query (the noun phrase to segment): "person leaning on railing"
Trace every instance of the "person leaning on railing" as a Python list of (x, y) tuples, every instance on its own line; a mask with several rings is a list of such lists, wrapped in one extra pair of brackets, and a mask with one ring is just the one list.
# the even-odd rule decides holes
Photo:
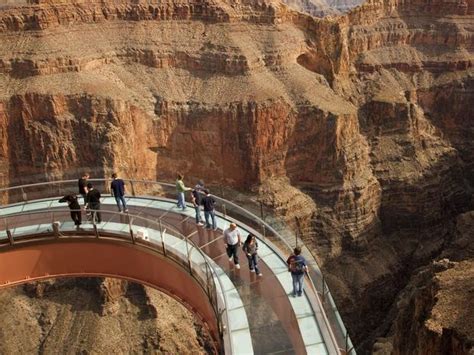
[(81, 225), (82, 220), (81, 215), (81, 209), (77, 198), (75, 194), (69, 194), (67, 195), (66, 195), (57, 202), (62, 203), (63, 203), (67, 202), (70, 209), (70, 212), (71, 218), (75, 224), (77, 226)]
[(189, 188), (185, 187), (183, 180), (185, 175), (179, 174), (178, 173), (176, 182), (177, 200), (177, 207), (182, 209), (183, 210), (187, 209), (186, 208), (185, 200), (185, 196), (184, 192), (192, 190)]

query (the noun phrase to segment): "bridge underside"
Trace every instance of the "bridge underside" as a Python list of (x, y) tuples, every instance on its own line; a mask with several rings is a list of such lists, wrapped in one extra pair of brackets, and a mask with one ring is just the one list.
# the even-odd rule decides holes
[(146, 248), (131, 244), (118, 243), (111, 240), (84, 238), (78, 237), (73, 240), (48, 240), (16, 244), (0, 251), (0, 289), (37, 280), (59, 277), (86, 276), (112, 277), (124, 279), (144, 284), (164, 292), (178, 300), (199, 316), (208, 327), (217, 345), (220, 340), (216, 317), (205, 292), (193, 277), (176, 263)]

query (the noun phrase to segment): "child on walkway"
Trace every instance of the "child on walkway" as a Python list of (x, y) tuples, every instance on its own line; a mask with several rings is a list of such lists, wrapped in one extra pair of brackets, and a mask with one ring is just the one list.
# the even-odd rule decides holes
[(258, 256), (257, 252), (258, 248), (258, 244), (255, 236), (251, 234), (249, 234), (243, 246), (243, 250), (248, 258), (249, 268), (251, 272), (256, 272), (257, 276), (262, 276), (262, 274), (258, 268)]

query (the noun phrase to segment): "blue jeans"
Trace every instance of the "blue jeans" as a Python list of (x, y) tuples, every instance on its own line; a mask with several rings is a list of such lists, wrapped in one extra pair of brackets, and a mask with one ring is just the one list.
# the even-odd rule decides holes
[(120, 196), (114, 195), (117, 206), (120, 212), (121, 211), (122, 211), (120, 204), (122, 204), (123, 208), (123, 210), (124, 212), (127, 208), (126, 203), (124, 196)]
[(206, 228), (211, 228), (211, 224), (209, 222), (209, 217), (211, 217), (212, 221), (212, 229), (216, 229), (217, 228), (215, 215), (215, 211), (213, 210), (211, 211), (204, 211), (205, 218), (206, 224)]
[(247, 257), (249, 265), (249, 269), (251, 270), (255, 270), (255, 271), (257, 275), (261, 273), (260, 272), (258, 268), (258, 256), (257, 254), (253, 254), (249, 256), (247, 254)]
[(196, 223), (198, 223), (202, 221), (201, 215), (200, 212), (200, 206), (198, 205), (196, 206), (194, 206), (195, 212), (195, 217)]
[(178, 208), (182, 208), (184, 210), (186, 208), (185, 201), (185, 197), (184, 192), (178, 192), (177, 195), (178, 200), (177, 204)]
[(298, 296), (301, 296), (303, 292), (304, 280), (304, 273), (299, 274), (291, 273), (293, 284), (293, 294), (295, 297), (298, 293)]

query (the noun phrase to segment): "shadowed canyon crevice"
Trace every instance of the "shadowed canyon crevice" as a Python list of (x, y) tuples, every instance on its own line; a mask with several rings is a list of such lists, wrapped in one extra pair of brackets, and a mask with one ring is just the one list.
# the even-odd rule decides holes
[[(334, 10), (334, 16), (318, 18), (299, 12), (278, 1), (109, 1), (47, 1), (5, 6), (0, 11), (0, 183), (4, 186), (47, 180), (77, 177), (84, 169), (99, 177), (117, 171), (125, 178), (170, 180), (181, 170), (190, 184), (198, 176), (211, 185), (224, 184), (243, 193), (259, 193), (258, 198), (292, 226), (297, 216), (300, 233), (317, 255), (353, 340), (361, 353), (375, 351), (418, 354), (444, 351), (447, 346), (466, 354), (472, 346), (472, 335), (453, 322), (425, 328), (426, 315), (443, 310), (435, 295), (453, 286), (434, 279), (439, 272), (459, 283), (473, 284), (464, 270), (472, 270), (472, 255), (457, 244), (461, 219), (473, 211), (474, 164), (474, 56), (474, 1), (370, 0), (344, 14)], [(407, 349), (405, 323), (411, 319), (422, 340)], [(315, 3), (297, 3), (295, 8), (318, 15)], [(423, 294), (415, 291), (422, 284), (428, 289)], [(338, 2), (343, 11), (353, 3)]]

